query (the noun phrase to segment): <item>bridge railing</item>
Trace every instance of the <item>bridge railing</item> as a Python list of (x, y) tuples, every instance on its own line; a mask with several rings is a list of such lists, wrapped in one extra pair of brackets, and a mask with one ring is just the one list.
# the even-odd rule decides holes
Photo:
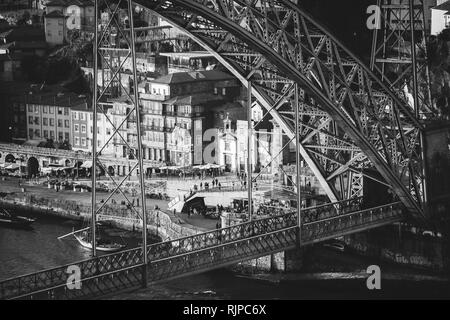
[[(166, 258), (208, 248), (243, 239), (296, 226), (297, 224), (297, 210), (285, 214), (246, 222), (225, 228), (164, 242), (149, 246), (147, 252), (149, 261), (156, 259), (157, 260)], [(362, 210), (362, 198), (356, 198), (345, 200), (338, 203), (330, 203), (315, 207), (302, 210), (302, 217), (313, 217), (319, 221), (323, 219), (338, 217), (348, 213)]]
[[(217, 230), (151, 245), (147, 247), (147, 252), (150, 263), (157, 261), (177, 261), (177, 257), (186, 257), (190, 254), (198, 254), (209, 251), (216, 247), (223, 247), (230, 244), (239, 245), (247, 240), (296, 229), (297, 225), (297, 212), (291, 212), (287, 214), (252, 221)], [(78, 262), (0, 282), (0, 299), (18, 298), (41, 292), (50, 291), (54, 288), (64, 288), (69, 275), (68, 268), (75, 265), (80, 268), (83, 281), (89, 281), (96, 277), (107, 275), (135, 268), (143, 264), (142, 248), (128, 250)], [(322, 213), (328, 209), (332, 214), (326, 217), (320, 217), (318, 220), (302, 224), (302, 242), (306, 244), (342, 235), (350, 230), (360, 229), (375, 224), (394, 222), (400, 218), (403, 206), (400, 202), (369, 209), (360, 209), (361, 200), (355, 199), (303, 210), (301, 214), (307, 216), (317, 212)], [(341, 208), (342, 212), (333, 211), (333, 208)], [(259, 248), (259, 253), (264, 253), (263, 248)], [(231, 252), (229, 259), (233, 259)], [(351, 208), (356, 210), (350, 213)]]
[(302, 242), (306, 243), (315, 242), (326, 238), (335, 237), (340, 231), (344, 230), (347, 232), (366, 227), (372, 224), (378, 224), (382, 222), (388, 223), (401, 218), (403, 209), (403, 204), (400, 202), (390, 204), (368, 209), (359, 210), (354, 212), (349, 212), (323, 219), (302, 224)]
[(216, 246), (235, 241), (244, 239), (261, 234), (272, 232), (287, 228), (296, 226), (297, 222), (296, 216), (293, 212), (288, 214), (261, 219), (236, 225), (222, 229), (220, 229), (182, 238), (168, 241), (152, 245), (148, 247), (147, 253), (150, 261), (163, 259)]
[(68, 268), (72, 266), (76, 266), (80, 268), (82, 278), (87, 278), (96, 276), (141, 265), (143, 264), (142, 248), (136, 248), (116, 253), (114, 253), (69, 264), (35, 273), (30, 274), (15, 278), (10, 279), (0, 282), (0, 299), (7, 299), (12, 297), (16, 298), (33, 293), (58, 287), (66, 284), (69, 275)]
[[(159, 256), (150, 260), (150, 271), (148, 277), (149, 281), (157, 281), (171, 279), (184, 275), (195, 273), (201, 270), (206, 271), (218, 266), (223, 266), (277, 252), (300, 245), (298, 241), (298, 229), (296, 221), (291, 219), (296, 217), (295, 213), (290, 215), (290, 223), (279, 225), (280, 229), (273, 231), (263, 228), (267, 225), (262, 223), (262, 228), (247, 228), (243, 225), (240, 233), (234, 239), (230, 237), (221, 242), (221, 233), (217, 232), (215, 237), (218, 241), (209, 246), (188, 250), (179, 250), (169, 257)], [(403, 204), (399, 203), (395, 203), (364, 210), (353, 213), (346, 213), (303, 225), (301, 233), (302, 239), (301, 246), (341, 236), (356, 230), (363, 230), (372, 227), (379, 226), (399, 221), (402, 217)], [(281, 218), (286, 219), (289, 214)]]

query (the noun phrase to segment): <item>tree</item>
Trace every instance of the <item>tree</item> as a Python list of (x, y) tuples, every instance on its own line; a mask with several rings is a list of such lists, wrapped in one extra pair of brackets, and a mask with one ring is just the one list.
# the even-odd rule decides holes
[(58, 144), (58, 149), (65, 150), (72, 150), (72, 146), (70, 144), (67, 140), (62, 141), (64, 142)]
[(18, 19), (17, 24), (18, 25), (24, 25), (29, 24), (29, 23), (31, 16), (29, 12), (27, 11), (25, 11), (20, 19)]
[(40, 144), (39, 143), (39, 147), (46, 148), (50, 148), (55, 149), (55, 147), (53, 139), (47, 139), (46, 142), (44, 142)]

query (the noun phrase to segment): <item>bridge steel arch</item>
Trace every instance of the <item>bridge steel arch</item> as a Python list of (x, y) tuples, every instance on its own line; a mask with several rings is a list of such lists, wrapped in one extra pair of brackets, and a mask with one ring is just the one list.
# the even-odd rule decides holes
[[(357, 58), (323, 27), (294, 3), (287, 0), (138, 0), (134, 2), (152, 11), (181, 29), (211, 53), (247, 87), (250, 79), (254, 85), (253, 92), (258, 101), (291, 138), (295, 135), (294, 106), (294, 82), (299, 85), (300, 126), (301, 140), (300, 152), (317, 177), (331, 200), (347, 198), (354, 196), (352, 188), (363, 175), (390, 186), (412, 215), (421, 220), (427, 218), (423, 209), (421, 182), (423, 178), (419, 139), (419, 134), (423, 127), (410, 108)], [(365, 171), (373, 167), (384, 177), (381, 181)]]

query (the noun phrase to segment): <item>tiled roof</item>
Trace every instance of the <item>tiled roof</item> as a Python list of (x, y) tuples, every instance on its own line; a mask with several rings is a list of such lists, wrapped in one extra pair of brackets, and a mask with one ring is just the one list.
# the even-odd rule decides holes
[(450, 1), (449, 1), (442, 3), (442, 4), (435, 7), (433, 9), (445, 11), (450, 11)]
[(26, 96), (26, 103), (37, 104), (54, 106), (63, 107), (73, 107), (81, 105), (85, 106), (86, 103), (88, 103), (87, 98), (81, 97), (79, 95), (69, 91), (59, 85), (57, 85), (44, 87), (41, 91), (34, 92), (30, 89)]
[(0, 33), (0, 38), (5, 38), (8, 42), (21, 40), (26, 41), (38, 41), (45, 40), (45, 36), (44, 29), (34, 27), (25, 26), (21, 27), (12, 28), (4, 32)]
[(185, 83), (194, 81), (198, 80), (205, 81), (218, 81), (231, 80), (236, 79), (232, 75), (216, 70), (211, 70), (207, 71), (202, 71), (184, 72), (172, 73), (154, 80), (150, 82), (156, 83), (167, 84), (172, 84)]
[(64, 6), (64, 7), (72, 5), (76, 5), (82, 7), (90, 6), (94, 6), (94, 2), (90, 0), (55, 0), (48, 2), (46, 5), (46, 7), (53, 7)]
[(46, 20), (48, 18), (65, 18), (65, 16), (62, 12), (58, 10), (55, 10), (45, 15)]
[(201, 94), (189, 95), (181, 96), (177, 96), (168, 100), (165, 101), (164, 104), (177, 105), (197, 105), (224, 100), (222, 96), (206, 93), (199, 93)]

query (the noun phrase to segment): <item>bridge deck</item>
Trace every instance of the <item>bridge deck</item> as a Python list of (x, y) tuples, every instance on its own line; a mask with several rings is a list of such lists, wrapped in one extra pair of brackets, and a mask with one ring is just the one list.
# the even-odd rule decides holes
[[(295, 212), (259, 220), (148, 246), (147, 252), (149, 259), (146, 278), (150, 284), (220, 268), (255, 258), (305, 245), (324, 241), (333, 238), (378, 227), (400, 221), (402, 217), (403, 205), (398, 202), (370, 209), (362, 209), (360, 198), (308, 209), (301, 212), (304, 219), (301, 230), (301, 244), (298, 239), (299, 231), (297, 224), (297, 216)], [(91, 259), (72, 264), (81, 268), (81, 290), (69, 290), (66, 285), (69, 275), (67, 271), (69, 265), (59, 267), (0, 282), (0, 299), (71, 299), (97, 297), (140, 286), (143, 281), (143, 262), (142, 247)], [(324, 212), (328, 216), (323, 218)]]

